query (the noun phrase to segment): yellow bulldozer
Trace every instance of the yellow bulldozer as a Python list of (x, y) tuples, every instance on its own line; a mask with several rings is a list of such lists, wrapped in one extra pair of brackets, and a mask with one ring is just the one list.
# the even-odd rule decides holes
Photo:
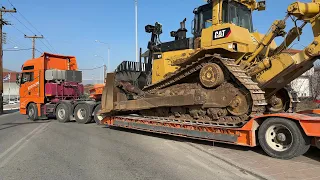
[[(102, 106), (101, 115), (106, 116), (125, 115), (134, 114), (145, 117), (165, 117), (193, 121), (212, 122), (222, 126), (241, 127), (252, 117), (267, 113), (286, 112), (293, 112), (297, 100), (287, 85), (293, 80), (311, 68), (315, 60), (319, 58), (320, 52), (320, 0), (314, 0), (308, 3), (296, 2), (288, 6), (286, 16), (281, 20), (274, 21), (266, 35), (253, 31), (252, 12), (265, 10), (266, 6), (265, 1), (245, 0), (212, 0), (193, 10), (194, 18), (192, 22), (192, 30), (193, 37), (186, 37), (187, 31), (185, 26), (186, 18), (181, 22), (179, 30), (169, 33), (175, 40), (168, 42), (160, 42), (159, 37), (162, 33), (162, 24), (157, 22), (153, 25), (147, 25), (144, 30), (152, 35), (148, 45), (148, 58), (144, 63), (123, 61), (114, 72), (107, 75), (106, 84), (102, 97)], [(313, 42), (299, 53), (292, 55), (284, 52), (294, 41), (299, 38), (306, 24), (311, 24), (314, 38)], [(294, 21), (295, 26), (287, 32), (285, 30), (287, 21)], [(278, 47), (274, 41), (275, 37), (284, 37), (283, 41)]]

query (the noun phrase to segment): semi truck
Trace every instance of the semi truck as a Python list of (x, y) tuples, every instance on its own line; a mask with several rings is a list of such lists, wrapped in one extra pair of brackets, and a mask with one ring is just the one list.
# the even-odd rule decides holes
[(28, 115), (28, 118), (33, 121), (39, 119), (50, 117), (56, 117), (57, 120), (64, 123), (73, 120), (84, 124), (89, 123), (95, 120), (95, 121), (99, 122), (97, 115), (97, 112), (101, 109), (101, 105), (99, 96), (93, 96), (93, 98), (84, 97), (84, 87), (82, 83), (82, 72), (78, 70), (78, 67), (76, 57), (72, 56), (68, 56), (46, 53), (46, 52), (37, 58), (28, 60), (21, 66), (21, 74), (17, 81), (20, 86), (20, 113)]

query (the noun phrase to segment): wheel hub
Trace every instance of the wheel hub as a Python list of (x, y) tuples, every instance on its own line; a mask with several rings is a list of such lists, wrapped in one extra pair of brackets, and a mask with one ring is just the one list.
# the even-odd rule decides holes
[(86, 115), (86, 113), (85, 109), (82, 108), (78, 110), (77, 113), (78, 118), (82, 120), (82, 118), (83, 120)]
[(64, 109), (59, 109), (58, 111), (58, 115), (60, 119), (64, 119), (65, 117), (65, 113), (66, 113)]
[(278, 141), (283, 142), (287, 139), (286, 138), (285, 134), (281, 133), (277, 134), (277, 137), (276, 137)]
[(267, 143), (273, 150), (281, 152), (289, 149), (291, 146), (293, 142), (293, 139), (291, 131), (286, 127), (285, 126), (280, 124), (276, 124), (269, 127), (266, 132), (265, 137)]
[(29, 117), (32, 117), (34, 114), (34, 110), (32, 109), (30, 109), (28, 113), (29, 113)]

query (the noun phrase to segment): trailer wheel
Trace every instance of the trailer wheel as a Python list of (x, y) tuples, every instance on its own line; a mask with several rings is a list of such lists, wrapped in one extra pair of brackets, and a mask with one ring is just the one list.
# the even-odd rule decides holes
[(77, 122), (81, 124), (86, 124), (91, 122), (92, 118), (90, 111), (90, 109), (88, 105), (86, 104), (78, 104), (75, 109), (74, 111), (74, 115)]
[(70, 118), (70, 109), (66, 104), (62, 103), (58, 105), (56, 109), (56, 118), (59, 122), (64, 123), (68, 122), (70, 121), (69, 116)]
[(30, 103), (28, 106), (27, 110), (28, 116), (29, 119), (33, 121), (37, 120), (38, 118), (38, 111), (37, 107), (35, 103)]
[(101, 109), (102, 105), (100, 104), (96, 106), (94, 110), (94, 119), (95, 123), (99, 125), (100, 123), (101, 125), (101, 121), (103, 118), (103, 116), (97, 115), (98, 113)]
[(269, 155), (276, 158), (283, 159), (290, 159), (294, 157), (299, 156), (305, 153), (309, 149), (311, 142), (310, 138), (306, 136), (302, 130), (298, 126), (295, 122), (284, 118), (272, 118), (265, 120), (262, 124), (259, 129), (258, 136), (259, 142), (264, 151)]

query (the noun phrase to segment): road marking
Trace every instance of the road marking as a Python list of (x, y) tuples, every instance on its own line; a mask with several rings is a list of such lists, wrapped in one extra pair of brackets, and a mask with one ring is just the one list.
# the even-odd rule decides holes
[[(49, 124), (50, 123), (45, 123), (40, 125), (32, 131), (29, 134), (22, 138), (14, 144), (4, 152), (0, 154), (0, 160), (3, 158), (2, 162), (0, 162), (0, 168), (1, 168), (6, 164), (22, 149), (30, 140), (32, 138), (46, 128)], [(12, 151), (12, 152), (10, 155), (9, 153)], [(15, 147), (20, 146), (17, 148)], [(5, 157), (6, 156), (8, 157)]]

